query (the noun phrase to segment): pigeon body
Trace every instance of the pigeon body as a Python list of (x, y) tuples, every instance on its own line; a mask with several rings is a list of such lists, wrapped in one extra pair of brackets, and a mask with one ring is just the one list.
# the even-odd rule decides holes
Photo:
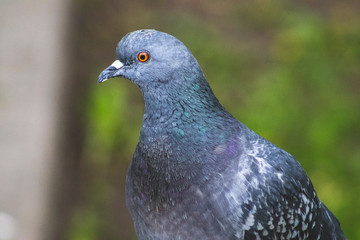
[(318, 198), (310, 180), (301, 166), (291, 155), (250, 130), (227, 112), (214, 95), (197, 61), (187, 48), (177, 39), (168, 34), (153, 30), (140, 30), (127, 34), (117, 45), (117, 60), (100, 74), (98, 83), (113, 77), (127, 78), (139, 86), (145, 99), (145, 111), (139, 141), (126, 177), (126, 196), (127, 206), (133, 219), (136, 232), (139, 240), (166, 240), (199, 239), (208, 240), (293, 239), (345, 239), (336, 218)]

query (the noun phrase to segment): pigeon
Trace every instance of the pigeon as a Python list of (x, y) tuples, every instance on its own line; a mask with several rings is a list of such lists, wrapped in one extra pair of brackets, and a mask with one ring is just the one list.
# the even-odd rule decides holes
[(338, 220), (319, 199), (310, 180), (301, 165), (293, 156), (257, 134), (233, 117), (219, 102), (209, 85), (197, 60), (181, 41), (166, 33), (149, 29), (130, 32), (118, 43), (116, 51), (117, 60), (98, 75), (98, 84), (115, 77), (128, 79), (139, 86), (145, 101), (145, 108), (139, 140), (126, 176), (126, 204), (132, 217), (138, 240), (182, 240), (187, 239), (220, 240), (291, 239), (331, 240), (336, 239), (345, 239)]

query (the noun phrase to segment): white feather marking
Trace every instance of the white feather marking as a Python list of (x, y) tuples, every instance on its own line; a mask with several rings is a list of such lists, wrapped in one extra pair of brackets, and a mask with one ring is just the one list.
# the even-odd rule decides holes
[(302, 225), (302, 231), (305, 231), (307, 229), (308, 225), (308, 224), (303, 222)]
[(310, 201), (307, 196), (303, 193), (302, 192), (302, 196), (301, 196), (303, 200), (304, 203), (306, 204), (310, 202)]
[(245, 228), (243, 229), (248, 230), (249, 230), (251, 226), (253, 226), (255, 221), (254, 216), (252, 212), (250, 212), (248, 217), (247, 218), (245, 222)]
[(282, 179), (283, 173), (277, 172), (276, 174), (279, 180), (283, 183), (284, 183), (284, 180)]
[(257, 230), (263, 230), (264, 228), (261, 223), (258, 223), (257, 226)]

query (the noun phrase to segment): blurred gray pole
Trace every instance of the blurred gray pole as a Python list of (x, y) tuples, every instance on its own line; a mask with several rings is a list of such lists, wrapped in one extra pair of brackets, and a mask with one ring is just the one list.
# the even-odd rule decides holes
[(68, 9), (68, 1), (60, 0), (0, 0), (0, 239), (39, 240), (47, 240), (54, 228), (51, 216), (53, 212), (51, 195), (53, 197), (51, 190), (58, 173), (56, 160), (56, 148), (58, 136), (60, 131), (58, 118), (60, 119), (59, 108), (65, 76), (66, 51), (65, 46), (67, 29)]

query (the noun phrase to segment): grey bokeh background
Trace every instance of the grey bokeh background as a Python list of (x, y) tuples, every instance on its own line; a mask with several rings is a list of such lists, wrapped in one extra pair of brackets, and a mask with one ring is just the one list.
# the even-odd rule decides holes
[(348, 239), (360, 239), (360, 174), (360, 67), (360, 4), (356, 1), (234, 1), (141, 1), (32, 0), (0, 0), (0, 239), (27, 239), (31, 240), (64, 239), (76, 240), (89, 239), (135, 239), (131, 220), (125, 206), (124, 187), (126, 170), (137, 142), (143, 111), (143, 100), (138, 88), (125, 79), (115, 79), (96, 86), (97, 75), (115, 60), (115, 45), (127, 32), (143, 28), (153, 28), (168, 32), (183, 41), (199, 61), (216, 95), (230, 112), (249, 127), (295, 156), (305, 168), (322, 200), (338, 217)]
[(52, 217), (55, 190), (52, 186), (57, 182), (59, 163), (59, 137), (62, 129), (60, 105), (63, 97), (65, 80), (67, 76), (65, 64), (69, 58), (67, 54), (68, 26), (69, 7), (67, 1), (0, 1), (0, 239), (49, 239), (56, 224), (57, 220)]

